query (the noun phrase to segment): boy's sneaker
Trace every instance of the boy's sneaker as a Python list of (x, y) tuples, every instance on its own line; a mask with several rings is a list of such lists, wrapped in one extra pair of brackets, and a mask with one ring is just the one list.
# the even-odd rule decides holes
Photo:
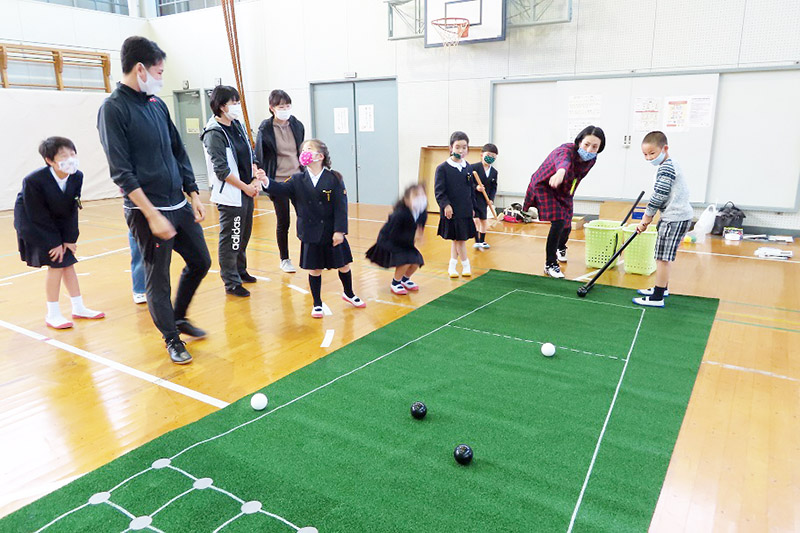
[[(654, 288), (649, 288), (645, 289), (641, 289), (637, 290), (637, 294), (644, 296), (652, 296), (654, 291)], [(668, 289), (665, 289), (663, 297), (668, 297), (669, 293)]]
[(633, 303), (642, 306), (664, 308), (665, 304), (664, 300), (650, 300), (649, 296), (638, 298), (632, 298)]
[(401, 295), (406, 295), (409, 293), (408, 292), (404, 285), (400, 283), (391, 283), (391, 290), (394, 294)]
[(420, 286), (411, 280), (407, 280), (405, 281), (401, 281), (401, 283), (406, 290), (409, 291), (418, 291)]
[(562, 273), (558, 264), (551, 265), (546, 265), (544, 269), (545, 274), (550, 277), (560, 279), (565, 277), (563, 273)]
[(296, 269), (293, 265), (290, 259), (285, 259), (280, 261), (280, 268), (283, 272), (288, 273), (295, 273)]
[(347, 296), (346, 294), (342, 293), (342, 299), (357, 308), (362, 308), (366, 307), (366, 303), (357, 296), (355, 294), (352, 298)]
[(142, 304), (147, 302), (146, 293), (133, 293), (133, 300), (135, 304)]
[(241, 279), (243, 283), (255, 283), (257, 282), (257, 278), (245, 271), (243, 271), (239, 273)]
[(320, 306), (314, 306), (312, 309), (311, 316), (314, 318), (322, 318), (323, 316), (323, 308)]
[(241, 285), (237, 285), (233, 287), (225, 289), (226, 294), (241, 297), (248, 297), (251, 295), (250, 291), (245, 288)]
[(563, 263), (567, 262), (567, 250), (566, 248), (564, 249), (560, 249), (556, 251), (556, 253), (557, 261)]

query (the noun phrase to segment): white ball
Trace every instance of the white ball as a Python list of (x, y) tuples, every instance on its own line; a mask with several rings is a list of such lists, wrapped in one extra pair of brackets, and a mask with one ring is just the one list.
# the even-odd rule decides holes
[(262, 393), (255, 393), (251, 398), (251, 406), (254, 410), (258, 410), (258, 411), (262, 410), (266, 408), (268, 404), (268, 399), (266, 395)]
[(551, 343), (544, 343), (541, 348), (541, 352), (544, 356), (548, 357), (552, 357), (555, 353), (556, 350), (554, 345)]

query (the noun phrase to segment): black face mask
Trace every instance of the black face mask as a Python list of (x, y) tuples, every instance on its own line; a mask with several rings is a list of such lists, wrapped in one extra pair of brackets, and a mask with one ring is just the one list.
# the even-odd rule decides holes
[(454, 152), (450, 154), (452, 155), (451, 156), (455, 158), (457, 160), (459, 160), (463, 157), (459, 154)]

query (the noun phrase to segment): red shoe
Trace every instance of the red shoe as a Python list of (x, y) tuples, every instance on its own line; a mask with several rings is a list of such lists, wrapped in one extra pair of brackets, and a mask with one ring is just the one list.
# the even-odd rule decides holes
[(347, 297), (347, 295), (343, 293), (342, 295), (342, 299), (357, 308), (362, 308), (366, 307), (366, 303), (357, 296), (355, 296), (352, 298)]

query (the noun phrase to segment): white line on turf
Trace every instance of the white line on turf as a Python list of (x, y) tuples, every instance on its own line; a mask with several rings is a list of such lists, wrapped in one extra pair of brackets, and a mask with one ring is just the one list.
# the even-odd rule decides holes
[(769, 377), (791, 381), (796, 382), (800, 382), (800, 379), (767, 371), (723, 363), (712, 361), (703, 361), (703, 364), (718, 366), (726, 369), (739, 371), (753, 373)]
[(90, 505), (88, 502), (78, 507), (75, 508), (66, 513), (65, 513), (38, 529), (35, 533), (39, 533), (43, 531), (60, 520)]
[[(503, 334), (458, 326), (454, 325), (450, 325), (450, 327), (482, 334), (514, 340), (527, 343), (542, 345), (545, 343), (544, 342), (521, 338)], [(557, 346), (558, 349), (587, 355), (625, 361), (626, 360), (620, 357), (602, 354), (571, 348), (569, 347)]]
[(331, 329), (328, 329), (325, 334), (324, 338), (320, 346), (320, 347), (325, 348), (329, 347), (331, 344), (334, 336), (335, 330)]
[(222, 524), (217, 528), (213, 531), (213, 533), (217, 533), (236, 520), (242, 516), (244, 514), (240, 512), (240, 513), (236, 515)]
[(150, 517), (154, 517), (158, 513), (164, 509), (169, 505), (175, 501), (188, 494), (194, 491), (194, 487), (193, 487), (174, 497), (168, 501), (156, 510), (149, 514)]
[(287, 286), (292, 289), (303, 294), (309, 294), (309, 291), (306, 290), (302, 288), (292, 284), (288, 284)]
[(529, 294), (534, 294), (544, 296), (564, 299), (572, 301), (580, 301), (600, 305), (604, 305), (617, 307), (630, 310), (637, 311), (641, 310), (641, 308), (637, 306), (626, 306), (618, 304), (607, 302), (600, 302), (585, 298), (577, 299), (573, 297), (569, 297), (558, 295), (542, 293), (534, 291), (530, 291), (522, 289), (516, 289), (512, 292), (521, 292)]
[(109, 500), (105, 502), (103, 502), (110, 506), (116, 509), (130, 518), (133, 519), (136, 517), (131, 513), (119, 505)]
[(55, 340), (13, 324), (0, 320), (0, 326), (63, 350), (151, 383), (219, 408), (227, 407), (228, 403), (158, 377), (149, 374), (139, 370), (59, 341)]
[(332, 316), (333, 314), (329, 307), (323, 302), (322, 304), (323, 314), (327, 316)]
[(581, 489), (579, 496), (572, 514), (567, 533), (571, 533), (573, 529), (584, 495), (598, 455), (601, 444), (615, 405), (636, 342), (645, 314), (645, 309), (641, 309), (641, 313), (637, 327), (620, 376), (602, 428), (597, 441), (594, 452)]

